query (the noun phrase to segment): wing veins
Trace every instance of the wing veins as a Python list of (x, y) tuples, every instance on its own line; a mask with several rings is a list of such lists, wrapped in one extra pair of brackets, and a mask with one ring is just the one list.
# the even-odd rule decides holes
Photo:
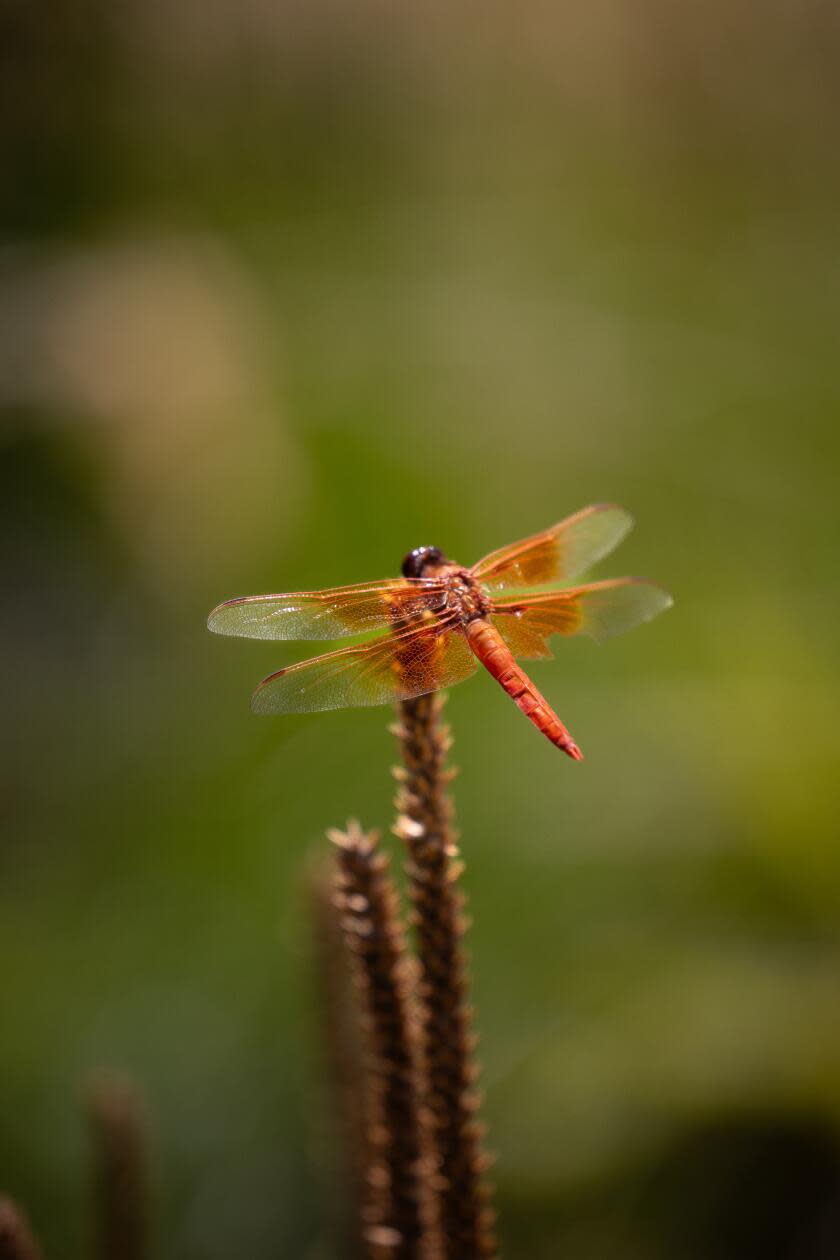
[(617, 504), (603, 503), (588, 506), (541, 532), (489, 553), (472, 567), (471, 572), (481, 582), (492, 587), (536, 587), (560, 579), (577, 577), (602, 559), (617, 546), (632, 525), (632, 517)]
[(445, 586), (436, 579), (397, 578), (345, 587), (326, 588), (320, 591), (305, 591), (241, 597), (224, 602), (212, 611), (208, 619), (209, 628), (215, 632), (245, 637), (291, 639), (336, 638), (390, 628), (400, 615), (415, 615), (427, 611), (438, 614), (445, 605)]
[(330, 683), (355, 664), (362, 663), (357, 682), (370, 675), (381, 662), (382, 649), (395, 645), (401, 647), (417, 639), (423, 634), (433, 633), (436, 638), (457, 628), (458, 620), (454, 613), (449, 613), (433, 625), (429, 623), (414, 625), (398, 631), (386, 631), (366, 643), (347, 647), (290, 665), (269, 675), (259, 683), (252, 696), (252, 700), (269, 685), (281, 678), (316, 665), (327, 667), (328, 672), (312, 681), (314, 686)]

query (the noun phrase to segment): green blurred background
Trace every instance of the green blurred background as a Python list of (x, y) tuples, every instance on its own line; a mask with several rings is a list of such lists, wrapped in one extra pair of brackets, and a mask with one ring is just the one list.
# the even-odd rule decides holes
[(26, 1203), (51, 1257), (85, 1255), (87, 1158), (78, 1097), (87, 1074), (105, 1063), (129, 1070), (144, 1087), (153, 1116), (158, 1192), (156, 1255), (187, 1260), (330, 1258), (329, 1125), (309, 945), (306, 874), (329, 847), (322, 832), (352, 815), (388, 829), (394, 750), (387, 709), (270, 720), (249, 715), (251, 685), (307, 648), (211, 638), (203, 626), (208, 608), (231, 595), (331, 585), (393, 575), (408, 548), (432, 542), (465, 563), (596, 500), (618, 500), (635, 514), (638, 528), (600, 573), (648, 573), (674, 591), (674, 611), (603, 649), (573, 640), (532, 671), (588, 755), (579, 767), (557, 754), (485, 677), (454, 690), (450, 702), (484, 1080), (505, 1256), (599, 1260), (826, 1258), (840, 1253), (840, 901), (837, 584), (840, 18), (824, 1), (678, 5), (659, 0), (598, 0), (590, 6), (265, 0), (76, 0), (44, 7), (8, 0), (0, 28), (0, 134), (3, 146), (0, 348), (4, 698), (0, 870), (0, 1183)]

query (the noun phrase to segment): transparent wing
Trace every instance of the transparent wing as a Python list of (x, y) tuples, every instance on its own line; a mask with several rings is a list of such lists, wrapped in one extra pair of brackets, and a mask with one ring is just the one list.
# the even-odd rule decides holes
[(445, 592), (441, 584), (433, 580), (400, 578), (318, 591), (244, 597), (225, 602), (213, 610), (208, 619), (208, 628), (215, 633), (265, 639), (327, 640), (384, 628), (415, 619), (427, 611), (435, 612), (444, 606)]
[(455, 684), (469, 677), (478, 666), (458, 622), (451, 618), (440, 620), (427, 613), (427, 624), (380, 636), (371, 643), (342, 649), (289, 667), (273, 674), (260, 683), (252, 697), (252, 709), (258, 713), (301, 713), (345, 707), (379, 705), (407, 699)]
[(536, 594), (526, 599), (494, 600), (492, 620), (515, 656), (525, 659), (536, 659), (553, 656), (547, 640), (554, 634), (567, 636), (583, 633), (600, 642), (646, 621), (671, 606), (673, 601), (669, 593), (657, 584), (638, 578), (621, 578), (590, 584), (560, 592)]
[(584, 573), (617, 546), (632, 527), (632, 518), (626, 510), (614, 504), (591, 505), (543, 532), (493, 552), (473, 566), (472, 573), (490, 591), (524, 587), (574, 579)]

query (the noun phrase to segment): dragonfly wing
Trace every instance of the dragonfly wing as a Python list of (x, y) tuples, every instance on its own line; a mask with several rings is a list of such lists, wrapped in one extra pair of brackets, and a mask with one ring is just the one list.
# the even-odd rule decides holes
[(343, 649), (296, 664), (274, 673), (259, 684), (252, 697), (252, 709), (258, 713), (302, 713), (345, 707), (379, 705), (407, 699), (452, 685), (469, 677), (478, 666), (458, 621), (429, 617), (427, 624), (380, 636), (370, 643)]
[(221, 604), (209, 615), (208, 628), (215, 633), (265, 639), (309, 639), (328, 640), (380, 629), (409, 622), (426, 612), (435, 612), (444, 606), (445, 592), (441, 584), (433, 580), (413, 579), (394, 579), (385, 581), (315, 591), (239, 598)]
[(672, 596), (660, 586), (640, 578), (621, 578), (585, 585), (559, 592), (539, 593), (527, 599), (508, 599), (493, 601), (493, 622), (515, 656), (526, 660), (553, 656), (547, 641), (554, 634), (566, 636), (584, 633), (600, 642), (649, 620), (672, 605)]
[(490, 591), (518, 588), (574, 579), (584, 573), (617, 546), (632, 527), (632, 518), (626, 510), (614, 504), (600, 504), (587, 507), (547, 530), (489, 554), (473, 566), (472, 573)]

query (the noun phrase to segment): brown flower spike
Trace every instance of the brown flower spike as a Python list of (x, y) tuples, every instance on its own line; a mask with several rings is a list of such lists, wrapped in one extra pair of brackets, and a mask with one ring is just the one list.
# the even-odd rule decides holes
[(369, 1254), (363, 1234), (369, 1160), (365, 1120), (368, 1104), (362, 1037), (357, 1008), (358, 990), (351, 975), (351, 956), (346, 948), (342, 924), (343, 912), (337, 903), (344, 898), (337, 893), (335, 864), (332, 860), (313, 868), (310, 874), (310, 901), (314, 922), (313, 943), (323, 1049), (332, 1105), (332, 1132), (324, 1137), (329, 1144), (330, 1187), (335, 1233), (333, 1249), (344, 1260), (361, 1260)]
[(408, 871), (420, 966), (418, 993), (420, 1011), (425, 1137), (435, 1169), (437, 1219), (430, 1254), (438, 1260), (469, 1260), (497, 1256), (493, 1211), (489, 1203), (490, 1191), (483, 1179), (488, 1160), (482, 1149), (483, 1127), (474, 1119), (480, 1098), (474, 1087), (479, 1072), (474, 1059), (476, 1040), (471, 1028), (465, 960), (460, 942), (465, 930), (464, 897), (456, 885), (460, 872), (448, 785), (455, 772), (446, 769), (446, 756), (451, 744), (449, 729), (441, 720), (444, 696), (426, 695), (401, 703), (396, 731), (401, 746), (403, 766), (394, 771), (399, 784), (396, 801), (398, 816), (394, 829), (409, 851)]
[(336, 904), (341, 912), (343, 929), (363, 1007), (368, 1047), (368, 1197), (365, 1238), (371, 1260), (416, 1260), (423, 1255), (424, 1223), (422, 1205), (423, 1185), (417, 1099), (416, 1067), (408, 1005), (410, 974), (396, 896), (389, 874), (387, 857), (378, 850), (376, 833), (366, 834), (352, 821), (345, 832), (334, 830), (328, 833), (337, 847)]

